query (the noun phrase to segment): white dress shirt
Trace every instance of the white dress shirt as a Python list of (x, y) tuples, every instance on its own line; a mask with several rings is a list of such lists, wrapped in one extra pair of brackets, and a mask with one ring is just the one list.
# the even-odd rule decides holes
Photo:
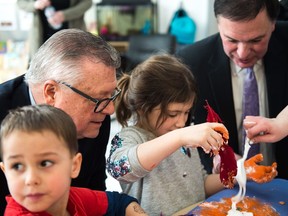
[[(241, 68), (232, 61), (230, 61), (230, 64), (232, 76), (232, 83), (234, 103), (236, 118), (237, 127), (238, 133), (238, 137), (239, 143), (242, 143), (243, 115), (242, 107), (243, 95), (243, 89), (244, 75), (243, 70), (247, 70), (245, 68)], [(259, 116), (269, 117), (268, 102), (268, 98), (266, 84), (266, 79), (264, 71), (264, 66), (262, 60), (259, 60), (254, 66), (253, 68), (257, 82), (258, 87), (259, 101)], [(274, 160), (273, 144), (263, 143), (260, 146), (260, 152), (263, 154), (265, 163), (263, 163), (269, 165), (276, 160)], [(239, 151), (242, 152), (242, 148), (239, 144)]]

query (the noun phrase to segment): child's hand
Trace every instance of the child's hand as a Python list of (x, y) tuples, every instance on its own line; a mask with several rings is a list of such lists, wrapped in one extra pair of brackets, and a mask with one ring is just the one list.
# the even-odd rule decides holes
[[(223, 124), (219, 123), (201, 123), (203, 124), (199, 124), (188, 127), (186, 127), (185, 131), (182, 131), (186, 134), (181, 134), (181, 139), (185, 139), (184, 142), (186, 144), (185, 146), (194, 148), (197, 147), (201, 147), (204, 151), (206, 153), (214, 152), (218, 152), (221, 146), (226, 142), (225, 138), (223, 138), (222, 134), (218, 132), (216, 132), (220, 130), (223, 131), (227, 131), (227, 130)], [(215, 128), (219, 129), (216, 131)]]
[[(217, 127), (219, 126), (212, 128), (217, 132), (221, 134), (224, 141), (224, 144), (228, 144), (229, 137), (229, 133), (227, 129), (225, 128), (227, 127)], [(218, 155), (219, 152), (212, 149), (211, 155), (213, 152), (213, 155)]]
[(247, 178), (254, 181), (258, 183), (265, 183), (270, 181), (274, 179), (277, 175), (278, 174), (276, 169), (277, 167), (277, 163), (275, 162), (271, 165), (273, 166), (268, 166), (258, 165), (259, 162), (263, 161), (263, 155), (261, 154), (257, 154), (244, 162), (245, 170), (246, 170)]

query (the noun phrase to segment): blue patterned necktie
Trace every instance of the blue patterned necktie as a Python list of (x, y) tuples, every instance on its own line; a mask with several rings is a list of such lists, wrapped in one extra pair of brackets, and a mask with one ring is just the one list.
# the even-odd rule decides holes
[[(243, 119), (248, 115), (258, 116), (259, 114), (259, 102), (258, 87), (256, 79), (254, 72), (253, 67), (251, 68), (247, 68), (245, 72), (244, 78), (243, 93)], [(248, 155), (247, 159), (259, 153), (260, 151), (259, 144), (252, 144), (250, 149)], [(244, 128), (243, 129), (243, 138), (242, 143), (243, 153), (244, 151), (244, 147), (246, 135)]]

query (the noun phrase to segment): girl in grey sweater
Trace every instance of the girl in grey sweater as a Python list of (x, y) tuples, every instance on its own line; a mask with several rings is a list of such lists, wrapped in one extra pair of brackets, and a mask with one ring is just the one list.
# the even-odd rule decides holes
[[(115, 101), (117, 119), (124, 128), (113, 138), (111, 150), (107, 165), (108, 172), (121, 183), (123, 192), (137, 198), (146, 212), (150, 215), (170, 215), (194, 203), (204, 200), (208, 196), (224, 188), (218, 174), (207, 175), (201, 163), (196, 147), (202, 147), (207, 154), (211, 149), (218, 150), (223, 143), (222, 136), (212, 128), (219, 127), (226, 129), (221, 123), (207, 123), (185, 127), (191, 110), (196, 96), (196, 87), (194, 78), (190, 70), (177, 59), (169, 55), (155, 55), (136, 67), (132, 72), (131, 76), (125, 73), (119, 81), (119, 87), (122, 91), (120, 96)], [(132, 124), (128, 127), (128, 122), (132, 120)]]

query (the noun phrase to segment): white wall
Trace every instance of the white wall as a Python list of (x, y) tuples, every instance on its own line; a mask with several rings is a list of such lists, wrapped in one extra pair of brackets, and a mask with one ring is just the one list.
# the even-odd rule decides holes
[[(181, 2), (183, 7), (189, 15), (195, 22), (197, 26), (196, 35), (196, 40), (199, 40), (216, 32), (217, 32), (217, 27), (213, 12), (213, 1), (209, 0), (151, 0), (157, 4), (158, 8), (158, 29), (159, 33), (166, 33), (168, 29), (171, 20), (174, 14), (180, 6)], [(93, 0), (94, 4), (87, 12), (85, 18), (87, 20), (96, 20), (96, 13), (95, 4), (101, 2), (101, 0)]]

